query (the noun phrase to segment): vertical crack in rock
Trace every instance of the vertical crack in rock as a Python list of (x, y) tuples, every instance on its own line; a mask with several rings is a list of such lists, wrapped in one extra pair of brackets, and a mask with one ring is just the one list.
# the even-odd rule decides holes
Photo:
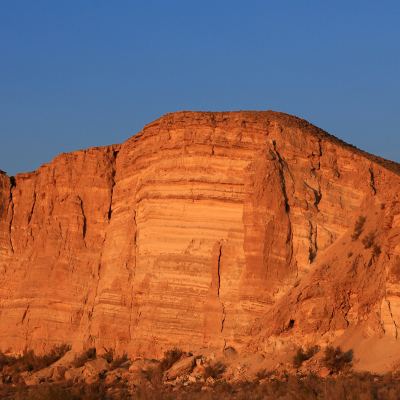
[[(58, 222), (58, 225), (60, 233), (61, 240), (60, 245), (58, 252), (58, 257), (60, 257), (62, 248), (63, 248), (63, 243), (64, 245), (63, 240), (64, 242), (63, 236), (61, 222)], [(52, 267), (53, 269), (54, 267), (54, 263)]]
[(224, 328), (224, 324), (226, 316), (224, 303), (222, 302), (221, 301), (222, 307), (222, 315), (221, 328), (221, 332), (222, 332)]
[(222, 253), (222, 243), (219, 242), (219, 252), (217, 264), (217, 275), (218, 279), (217, 286), (217, 295), (219, 298), (220, 292), (220, 265)]
[(133, 274), (130, 269), (131, 287), (131, 305), (130, 310), (129, 331), (129, 335), (131, 341), (132, 339), (132, 334), (131, 330), (132, 322), (133, 309), (134, 297), (134, 286), (136, 269), (137, 255), (137, 229), (136, 214), (136, 210), (134, 210), (133, 218), (134, 224), (135, 233), (134, 236), (134, 251), (135, 257), (134, 259)]
[(21, 323), (23, 323), (26, 317), (29, 310), (30, 304), (28, 303), (27, 307), (24, 313), (22, 318)]
[(321, 187), (319, 183), (318, 186), (318, 190), (315, 189), (307, 183), (308, 182), (303, 181), (307, 188), (308, 188), (313, 191), (315, 198), (314, 204), (317, 210), (319, 211), (318, 209), (318, 205), (320, 202), (322, 198)]
[(397, 330), (397, 326), (395, 320), (394, 320), (390, 304), (390, 301), (388, 300), (386, 300), (391, 317), (395, 328), (395, 338), (397, 339), (398, 334)]
[(310, 243), (309, 252), (309, 260), (311, 264), (315, 258), (317, 254), (318, 247), (317, 246), (317, 225), (314, 227), (311, 217), (308, 221), (310, 226), (310, 230), (309, 239)]
[(36, 196), (37, 198), (36, 192), (36, 188), (35, 186), (34, 193), (34, 197), (32, 206), (28, 216), (28, 226), (32, 218), (34, 210), (36, 203)]
[[(97, 275), (96, 279), (95, 292), (93, 300), (93, 304), (91, 308), (91, 311), (88, 311), (88, 318), (89, 320), (92, 318), (96, 304), (96, 300), (98, 293), (99, 284), (100, 280), (101, 263), (101, 259), (102, 253), (100, 256), (100, 260), (98, 264)], [(90, 326), (89, 328), (91, 328)], [(104, 242), (103, 243), (104, 245)]]
[(375, 196), (376, 192), (376, 191), (374, 179), (374, 174), (371, 166), (369, 169), (370, 177), (370, 181), (369, 183), (374, 193)]
[[(278, 160), (279, 167), (278, 169), (281, 180), (282, 187), (282, 191), (285, 199), (285, 208), (287, 213), (289, 213), (290, 209), (290, 207), (287, 194), (286, 183), (284, 175), (284, 169), (286, 165), (285, 161), (282, 159), (279, 153), (276, 148), (276, 142), (275, 140), (273, 141), (274, 151), (276, 156)], [(290, 170), (289, 173), (290, 175)]]
[[(286, 244), (290, 243), (290, 253), (287, 258), (287, 265), (291, 265), (293, 258), (293, 233), (292, 222), (290, 218), (290, 209), (289, 200), (288, 196), (284, 171), (285, 167), (293, 183), (294, 179), (286, 163), (282, 158), (276, 148), (276, 142), (275, 140), (272, 142), (274, 147), (274, 151), (273, 155), (275, 155), (278, 160), (278, 170), (280, 178), (282, 193), (284, 197), (285, 203), (285, 209), (287, 214), (288, 222), (288, 229), (289, 231), (287, 237)], [(298, 270), (296, 274), (298, 276)]]
[(86, 244), (86, 239), (85, 241), (87, 226), (87, 222), (84, 210), (83, 204), (83, 200), (78, 196), (78, 198), (80, 201), (80, 205), (82, 213), (83, 219), (83, 241), (85, 245), (85, 247), (87, 247)]
[(226, 316), (224, 303), (221, 301), (220, 296), (221, 277), (220, 274), (221, 263), (222, 251), (223, 239), (222, 241), (217, 243), (219, 243), (219, 251), (217, 265), (217, 280), (218, 278), (217, 287), (217, 295), (219, 300), (220, 300), (222, 307), (222, 313), (221, 328), (220, 332), (222, 332), (224, 327), (224, 324)]
[(115, 185), (115, 178), (116, 170), (115, 166), (116, 164), (117, 158), (119, 151), (114, 151), (113, 154), (114, 158), (112, 166), (112, 171), (111, 175), (112, 179), (111, 193), (110, 198), (110, 204), (108, 214), (108, 218), (109, 222), (111, 220), (112, 210), (113, 192)]
[(12, 253), (14, 254), (14, 249), (12, 239), (12, 225), (14, 217), (14, 207), (13, 196), (12, 191), (15, 186), (16, 188), (16, 182), (14, 176), (10, 177), (10, 181), (11, 185), (10, 190), (10, 198), (9, 207), (11, 211), (11, 214), (9, 226), (9, 230), (10, 248)]
[[(101, 245), (100, 250), (99, 260), (95, 285), (95, 291), (92, 306), (90, 311), (88, 311), (88, 318), (90, 321), (93, 315), (99, 288), (100, 276), (102, 265), (103, 249), (106, 241), (108, 229), (105, 232), (103, 241)], [(117, 156), (120, 150), (113, 150), (113, 159), (110, 160), (111, 168), (111, 184), (109, 209), (107, 217), (110, 223), (112, 212), (113, 191), (115, 184), (115, 180), (116, 168), (115, 168)], [(89, 334), (89, 339), (92, 336)], [(82, 211), (83, 213), (83, 206)], [(86, 242), (85, 245), (86, 247)]]

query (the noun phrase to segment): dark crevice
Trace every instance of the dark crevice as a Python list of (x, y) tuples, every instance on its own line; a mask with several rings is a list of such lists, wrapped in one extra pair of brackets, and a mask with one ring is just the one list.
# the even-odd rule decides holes
[(114, 160), (112, 174), (112, 184), (110, 196), (110, 204), (108, 214), (108, 218), (109, 222), (111, 220), (112, 212), (113, 191), (114, 190), (115, 182), (115, 177), (116, 171), (115, 166), (117, 158), (119, 151), (115, 151), (113, 152)]
[(279, 165), (280, 163), (279, 173), (281, 180), (282, 186), (282, 190), (285, 200), (285, 208), (287, 213), (289, 213), (290, 209), (290, 205), (289, 205), (286, 187), (285, 179), (284, 174), (285, 162), (284, 162), (276, 148), (276, 142), (275, 140), (273, 141), (274, 151), (278, 159)]
[(27, 306), (27, 307), (24, 313), (22, 318), (21, 323), (23, 323), (29, 310), (29, 302)]
[(36, 202), (36, 190), (34, 193), (34, 197), (32, 206), (30, 212), (28, 216), (28, 224), (29, 224), (32, 218)]
[[(135, 233), (134, 236), (134, 256), (135, 256), (133, 268), (133, 272), (130, 276), (131, 280), (131, 300), (130, 315), (129, 328), (128, 326), (130, 340), (131, 339), (132, 341), (132, 334), (131, 330), (132, 320), (133, 311), (134, 297), (134, 291), (135, 275), (136, 271), (137, 249), (137, 228), (136, 215), (136, 211), (134, 210), (133, 218), (134, 224)], [(140, 315), (141, 314), (139, 314), (138, 319)]]
[(223, 303), (221, 303), (222, 305), (223, 310), (222, 311), (222, 315), (221, 328), (221, 332), (223, 331), (225, 319), (226, 316), (225, 311), (225, 307)]
[(135, 231), (134, 238), (135, 254), (136, 256), (137, 242), (137, 226), (136, 215), (136, 211), (134, 210), (133, 220), (134, 220)]
[(390, 301), (386, 300), (392, 321), (394, 325), (395, 329), (395, 338), (397, 339), (398, 334), (397, 330), (397, 326), (395, 320), (394, 321), (393, 314), (391, 308)]
[(218, 286), (218, 290), (217, 292), (219, 298), (220, 290), (220, 264), (222, 252), (222, 244), (220, 243), (218, 259), (217, 268), (218, 280), (217, 284)]
[(78, 197), (80, 201), (80, 205), (82, 213), (83, 219), (83, 241), (85, 242), (85, 246), (86, 246), (86, 242), (85, 241), (87, 226), (87, 222), (83, 206), (83, 202), (81, 198), (78, 195)]
[(322, 192), (321, 194), (320, 184), (318, 189), (319, 190), (317, 190), (310, 186), (307, 182), (303, 181), (303, 182), (307, 187), (313, 191), (315, 197), (315, 201), (314, 204), (318, 210), (318, 205), (320, 202), (322, 198)]
[(10, 190), (10, 198), (9, 207), (11, 207), (11, 214), (9, 226), (9, 232), (10, 244), (11, 252), (14, 253), (14, 250), (12, 240), (12, 225), (14, 217), (14, 207), (12, 189), (17, 186), (16, 185), (15, 177), (13, 175), (11, 178), (10, 176), (10, 181), (11, 185)]
[[(285, 162), (280, 155), (276, 148), (276, 142), (277, 141), (273, 140), (274, 152), (278, 159), (279, 167), (278, 169), (281, 182), (282, 191), (285, 201), (285, 210), (288, 215), (288, 230), (289, 228), (286, 244), (293, 243), (293, 231), (289, 213), (290, 213), (290, 208), (289, 201), (287, 193), (286, 182), (284, 174), (284, 168), (286, 167), (290, 176), (293, 182), (293, 177), (290, 172)], [(290, 247), (290, 254), (288, 258), (288, 265), (292, 264), (293, 254), (293, 244)]]
[[(218, 277), (217, 286), (217, 295), (219, 298), (220, 294), (221, 279), (220, 272), (221, 265), (222, 249), (223, 241), (222, 241), (220, 242), (219, 243), (219, 251), (217, 265), (217, 273)], [(223, 331), (226, 314), (225, 313), (225, 307), (223, 302), (221, 300), (222, 312), (221, 328), (221, 332)]]
[(374, 178), (374, 174), (372, 170), (372, 168), (369, 169), (370, 175), (370, 185), (373, 191), (374, 191), (374, 196), (376, 193)]
[(318, 251), (317, 242), (317, 226), (314, 228), (311, 220), (310, 219), (308, 220), (310, 227), (310, 233), (309, 238), (310, 242), (309, 253), (309, 260), (311, 264), (317, 255), (317, 249)]

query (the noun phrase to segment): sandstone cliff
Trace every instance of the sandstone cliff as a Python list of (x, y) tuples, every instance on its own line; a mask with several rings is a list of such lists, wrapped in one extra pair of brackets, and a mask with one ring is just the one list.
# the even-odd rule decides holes
[[(11, 177), (0, 173), (0, 348), (18, 351), (26, 347), (44, 352), (55, 343), (72, 343), (77, 350), (84, 347), (111, 348), (131, 354), (160, 355), (165, 348), (227, 347), (265, 352), (286, 341), (304, 343), (333, 341), (355, 325), (368, 335), (397, 337), (400, 324), (400, 169), (399, 165), (362, 152), (298, 118), (270, 111), (217, 113), (187, 112), (169, 114), (153, 122), (123, 144), (63, 154), (33, 172)], [(366, 219), (360, 238), (353, 241), (354, 225), (360, 216)], [(374, 245), (366, 249), (361, 240), (370, 232), (375, 232)]]

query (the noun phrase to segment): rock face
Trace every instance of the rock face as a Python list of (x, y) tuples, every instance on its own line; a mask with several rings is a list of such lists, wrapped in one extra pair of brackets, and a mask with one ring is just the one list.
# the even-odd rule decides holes
[[(309, 342), (334, 340), (351, 326), (363, 324), (364, 333), (397, 336), (400, 322), (400, 166), (362, 152), (298, 118), (270, 111), (217, 113), (187, 112), (169, 114), (150, 124), (123, 144), (63, 154), (33, 172), (11, 177), (0, 173), (0, 341), (2, 349), (20, 350), (26, 347), (45, 352), (56, 343), (70, 343), (78, 350), (84, 347), (111, 348), (133, 355), (159, 355), (168, 348), (190, 349), (197, 346), (246, 348), (265, 352), (280, 339)], [(356, 241), (351, 238), (355, 222), (361, 216), (366, 217), (363, 232)], [(375, 233), (374, 246), (365, 249), (362, 240), (370, 231)]]

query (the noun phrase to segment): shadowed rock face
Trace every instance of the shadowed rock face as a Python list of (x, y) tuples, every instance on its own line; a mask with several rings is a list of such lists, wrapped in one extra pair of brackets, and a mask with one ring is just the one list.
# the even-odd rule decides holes
[[(17, 175), (14, 179), (0, 173), (0, 341), (2, 348), (17, 351), (27, 347), (45, 352), (56, 343), (72, 343), (77, 350), (85, 346), (110, 347), (130, 355), (160, 355), (167, 348), (178, 347), (189, 349), (201, 346), (246, 348), (261, 351), (278, 337), (299, 342), (328, 341), (340, 335), (350, 326), (370, 320), (367, 331), (396, 336), (400, 320), (400, 208), (398, 196), (400, 185), (399, 166), (355, 149), (302, 120), (276, 112), (229, 112), (225, 113), (181, 112), (162, 117), (122, 144), (60, 155), (34, 172)], [(382, 253), (373, 255), (373, 248), (365, 249), (361, 241), (368, 231), (374, 231)], [(360, 215), (367, 217), (363, 234), (355, 242), (351, 238), (355, 221)]]

